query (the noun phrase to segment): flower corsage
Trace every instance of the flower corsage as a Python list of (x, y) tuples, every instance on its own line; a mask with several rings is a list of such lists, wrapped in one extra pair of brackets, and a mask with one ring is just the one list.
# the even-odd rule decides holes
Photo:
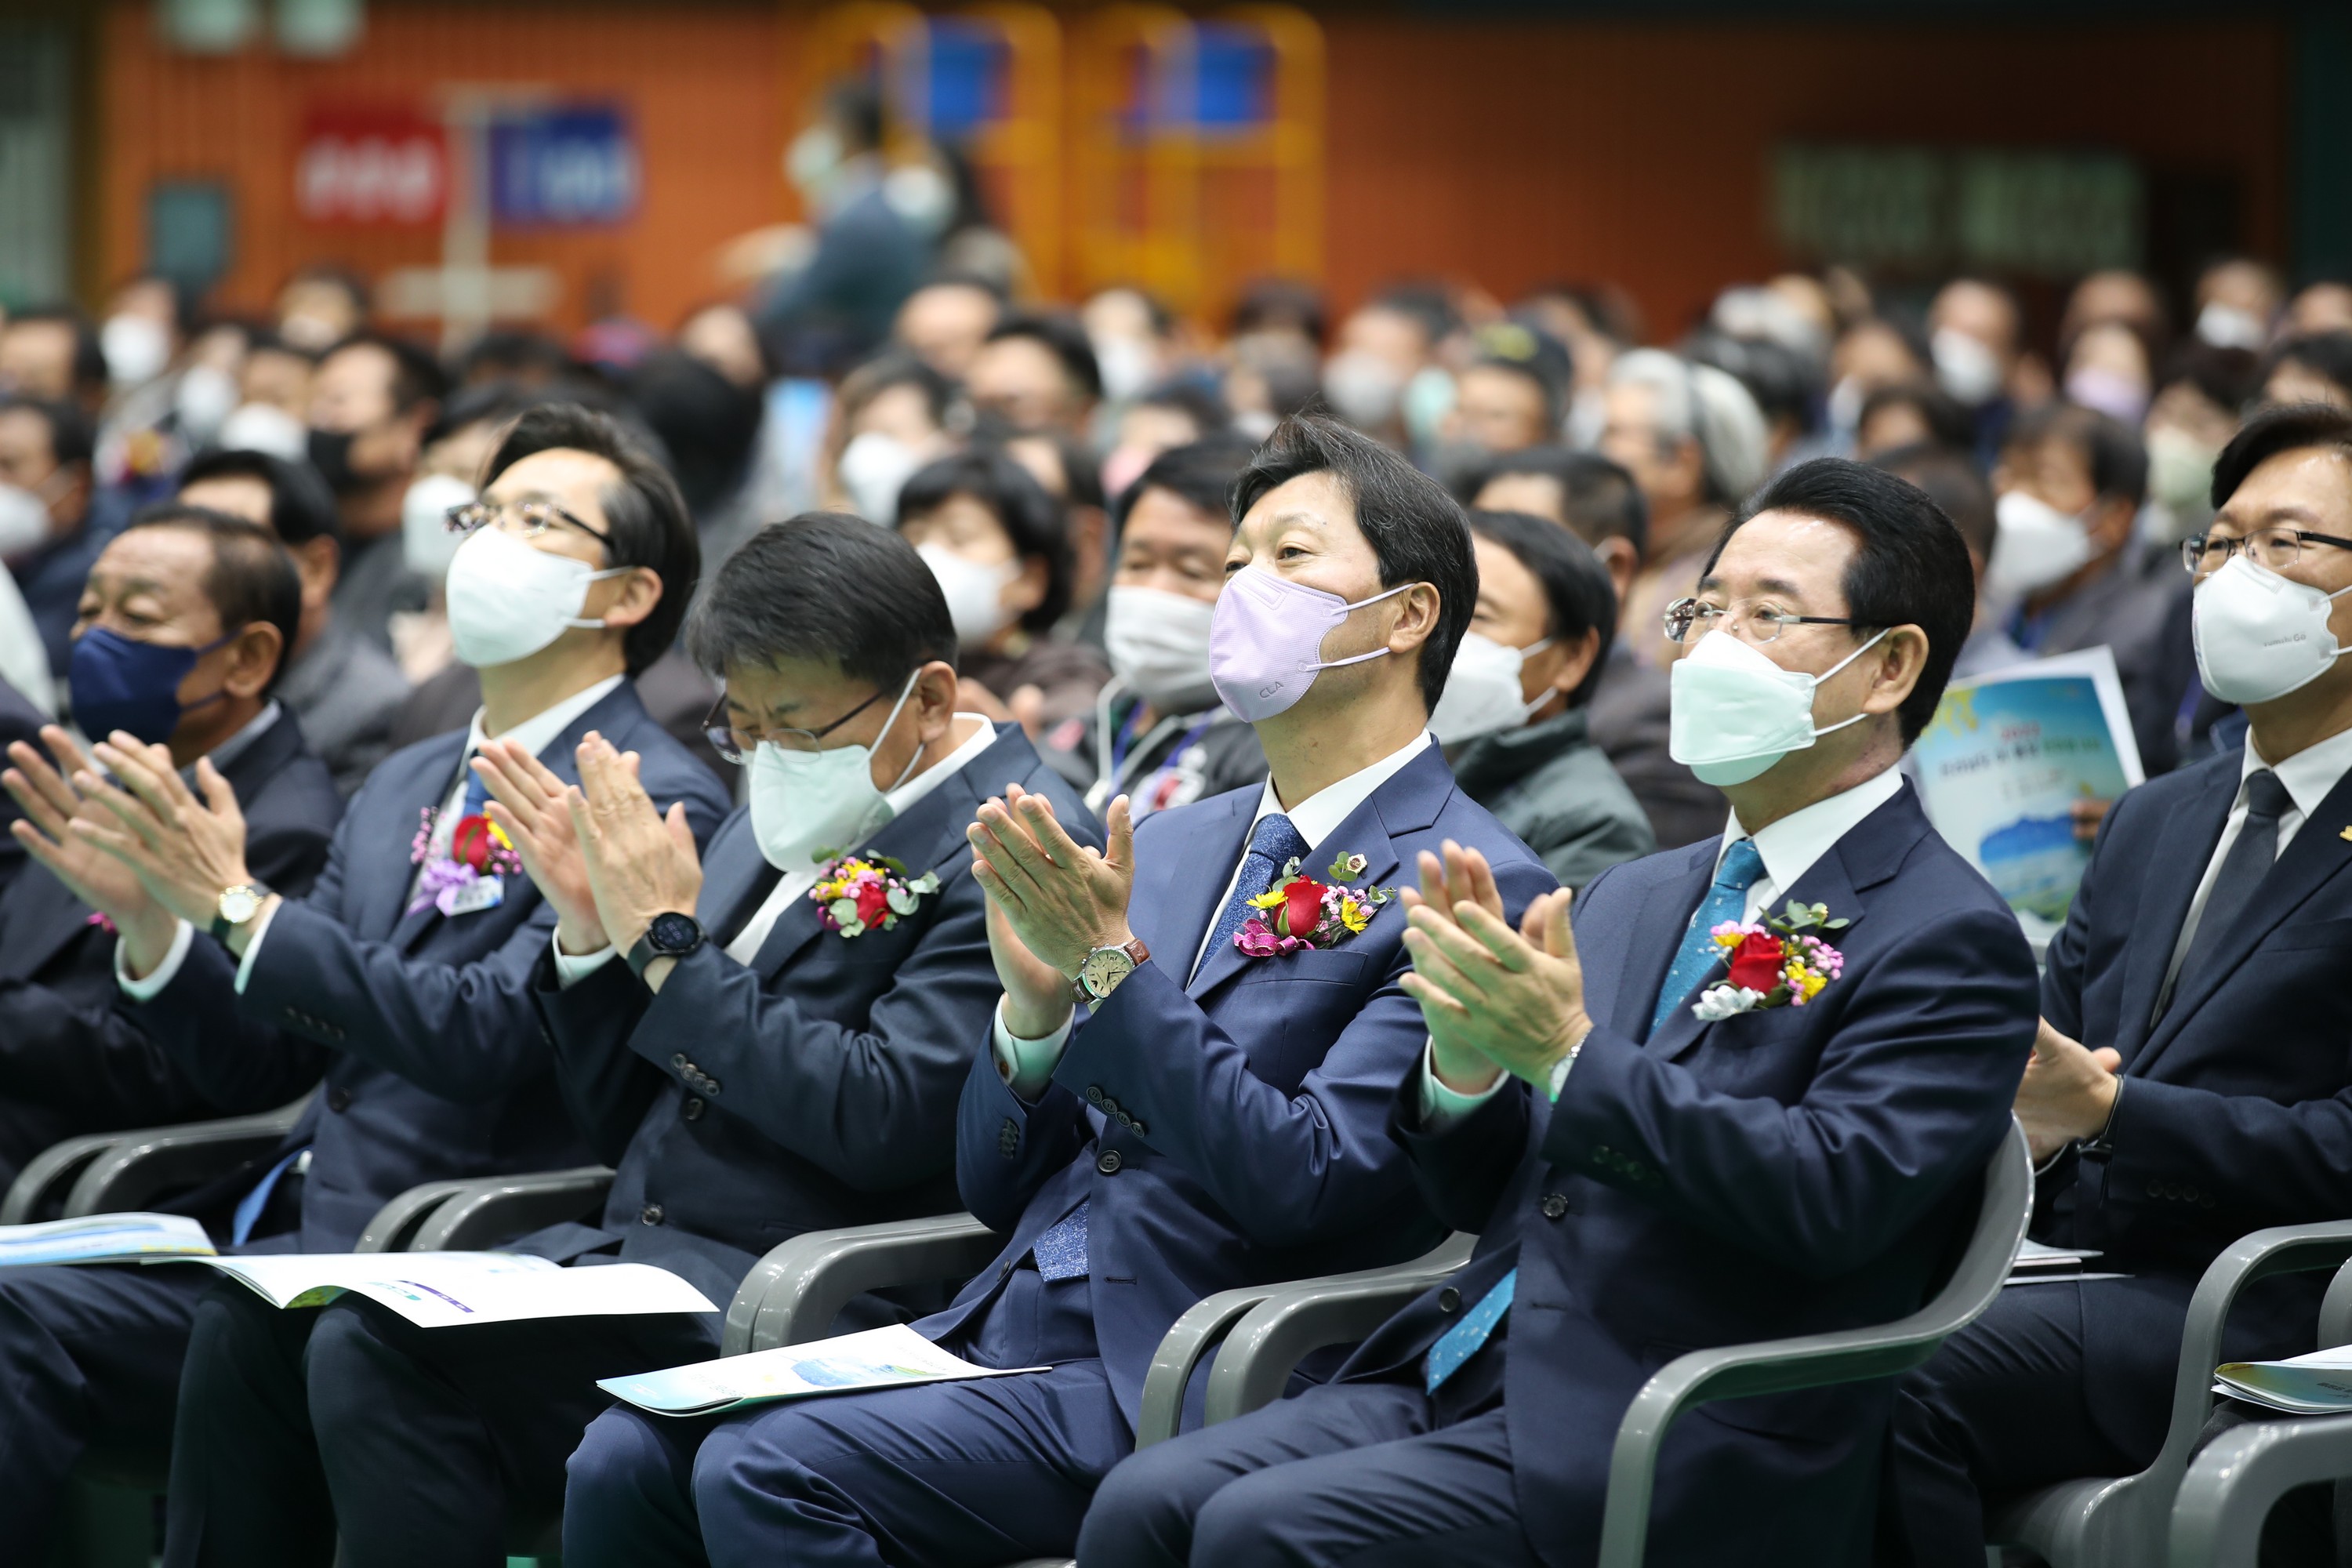
[(446, 853), (436, 856), (432, 852), (440, 813), (428, 807), (420, 813), (420, 826), (412, 841), (411, 864), (424, 868), (408, 912), (413, 914), (434, 906), (446, 917), (496, 907), (503, 900), (503, 878), (522, 873), (521, 858), (503, 832), (483, 814), (462, 816), (452, 830)]
[(1723, 951), (1729, 971), (1726, 981), (1703, 992), (1691, 1010), (1702, 1021), (1713, 1022), (1748, 1012), (1787, 1005), (1804, 1006), (1843, 972), (1843, 954), (1821, 934), (1843, 929), (1851, 922), (1844, 919), (1829, 919), (1826, 905), (1805, 905), (1790, 900), (1781, 915), (1756, 923), (1727, 921), (1713, 927), (1709, 934)]
[(1248, 919), (1235, 934), (1234, 943), (1244, 954), (1256, 959), (1312, 948), (1330, 948), (1367, 929), (1376, 910), (1394, 899), (1393, 888), (1349, 885), (1352, 879), (1363, 876), (1369, 862), (1364, 855), (1340, 852), (1321, 881), (1300, 874), (1298, 858), (1291, 858), (1268, 891), (1249, 900), (1252, 907), (1267, 912)]
[(938, 891), (941, 883), (934, 870), (914, 878), (901, 862), (886, 856), (855, 857), (843, 855), (821, 868), (817, 882), (807, 896), (820, 906), (820, 917), (825, 928), (854, 938), (871, 929), (891, 930), (901, 917), (916, 913), (921, 898)]

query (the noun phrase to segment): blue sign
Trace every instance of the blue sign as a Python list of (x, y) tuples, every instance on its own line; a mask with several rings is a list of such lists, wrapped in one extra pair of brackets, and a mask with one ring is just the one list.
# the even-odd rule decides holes
[(624, 222), (635, 215), (642, 181), (641, 163), (628, 120), (621, 110), (613, 106), (569, 105), (499, 118), (490, 128), (489, 165), (492, 216), (498, 224), (515, 226), (601, 226)]

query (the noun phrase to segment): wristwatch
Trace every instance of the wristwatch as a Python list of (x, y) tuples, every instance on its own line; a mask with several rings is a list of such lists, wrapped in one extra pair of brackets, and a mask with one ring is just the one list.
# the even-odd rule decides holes
[(681, 959), (703, 944), (707, 933), (691, 915), (672, 911), (655, 915), (644, 934), (626, 954), (626, 963), (640, 978), (654, 959), (664, 956)]
[(226, 942), (234, 929), (248, 922), (257, 914), (269, 895), (267, 889), (253, 883), (241, 883), (226, 889), (218, 895), (215, 916), (209, 927), (211, 936), (217, 941)]
[(1089, 951), (1072, 983), (1074, 998), (1080, 1003), (1096, 1004), (1107, 999), (1121, 982), (1151, 955), (1141, 939), (1134, 939), (1122, 945), (1100, 947)]

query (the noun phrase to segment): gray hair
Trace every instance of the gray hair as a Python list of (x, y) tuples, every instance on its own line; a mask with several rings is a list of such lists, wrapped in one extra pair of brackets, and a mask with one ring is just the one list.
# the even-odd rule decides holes
[(1694, 363), (1667, 351), (1644, 348), (1621, 354), (1612, 364), (1609, 384), (1645, 386), (1655, 394), (1659, 433), (1669, 440), (1695, 439), (1699, 446), (1709, 499), (1722, 504), (1734, 506), (1766, 479), (1769, 457), (1767, 425), (1751, 395), (1737, 378), (1713, 366)]

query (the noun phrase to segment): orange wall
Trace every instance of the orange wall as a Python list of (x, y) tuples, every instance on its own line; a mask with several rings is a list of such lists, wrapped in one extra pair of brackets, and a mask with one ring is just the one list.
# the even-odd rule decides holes
[[(2116, 147), (2156, 167), (2233, 171), (2241, 178), (2247, 237), (2275, 255), (2284, 238), (2285, 44), (2270, 22), (2178, 22), (2050, 27), (1466, 21), (1328, 12), (1329, 286), (1342, 302), (1402, 274), (1453, 274), (1505, 294), (1552, 277), (1617, 279), (1634, 290), (1657, 333), (1670, 336), (1718, 286), (1778, 266), (1765, 216), (1768, 153), (1783, 138)], [(222, 302), (256, 307), (297, 262), (331, 256), (374, 269), (436, 260), (438, 231), (321, 230), (291, 216), (292, 148), (308, 107), (421, 93), (441, 80), (538, 82), (633, 106), (647, 174), (637, 220), (616, 230), (498, 236), (497, 261), (551, 265), (564, 279), (563, 319), (577, 321), (593, 279), (613, 277), (632, 311), (663, 324), (715, 290), (709, 255), (726, 237), (793, 214), (777, 156), (794, 116), (780, 100), (788, 50), (807, 12), (685, 3), (588, 6), (372, 4), (365, 45), (349, 62), (298, 63), (259, 47), (226, 60), (174, 56), (157, 45), (146, 0), (117, 0), (108, 19), (100, 79), (102, 272), (119, 277), (144, 257), (144, 191), (156, 176), (227, 176), (236, 189), (238, 248)]]

